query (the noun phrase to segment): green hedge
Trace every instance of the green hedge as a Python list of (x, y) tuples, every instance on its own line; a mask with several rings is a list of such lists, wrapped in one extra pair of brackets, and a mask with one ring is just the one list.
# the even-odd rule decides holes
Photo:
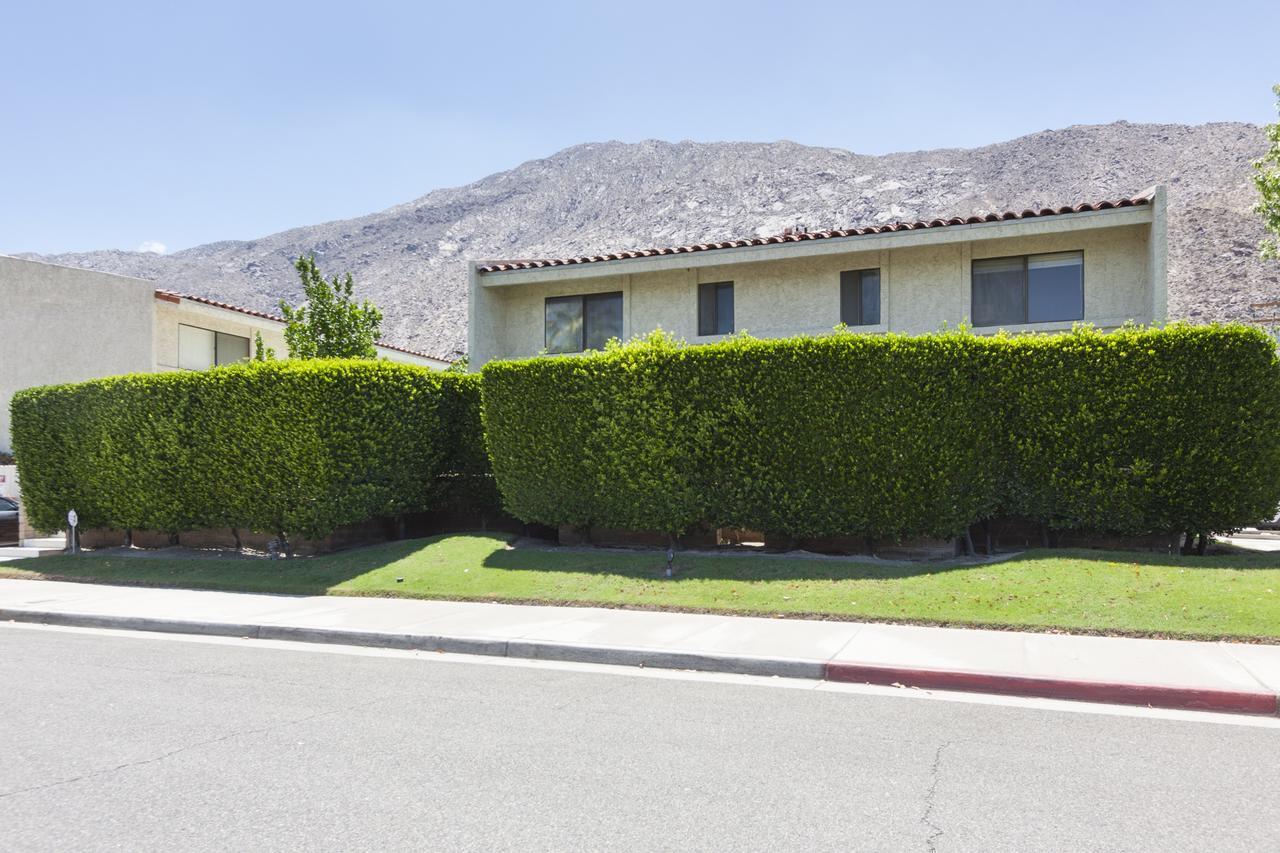
[(991, 340), (991, 374), (999, 386), (1003, 417), (1001, 503), (1011, 513), (1042, 521), (1052, 528), (1100, 530), (1125, 534), (1171, 531), (1213, 532), (1238, 528), (1273, 516), (1280, 499), (1280, 378), (1274, 341), (1259, 330), (1240, 326), (1191, 326), (1178, 324), (1159, 330), (1122, 329), (1112, 333), (1082, 332), (1057, 337), (1027, 336)]
[(62, 528), (66, 511), (74, 506), (85, 528), (109, 527), (170, 531), (225, 527), (322, 537), (343, 524), (437, 508), (445, 501), (463, 499), (487, 474), (480, 454), (477, 379), (388, 362), (325, 360), (252, 363), (196, 372), (140, 374), (21, 391), (12, 400), (13, 443), (21, 474), (24, 502), (34, 526), (46, 529)]
[(483, 370), (484, 427), (493, 469), (507, 509), (524, 521), (682, 533), (697, 524), (748, 528), (797, 537), (956, 535), (973, 522), (1010, 513), (1056, 527), (1125, 533), (1225, 530), (1269, 516), (1280, 499), (1280, 370), (1270, 338), (1245, 327), (1175, 327), (1158, 330), (1078, 331), (1066, 335), (979, 337), (961, 331), (920, 336), (839, 334), (769, 341), (737, 338), (718, 344), (688, 348), (658, 336), (600, 354), (490, 363)]

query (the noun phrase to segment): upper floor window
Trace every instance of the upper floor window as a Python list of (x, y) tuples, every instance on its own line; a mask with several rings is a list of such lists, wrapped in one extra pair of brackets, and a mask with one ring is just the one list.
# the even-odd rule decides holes
[(248, 360), (250, 356), (250, 340), (246, 337), (180, 324), (178, 337), (179, 351), (178, 366), (183, 369), (202, 370), (217, 365), (224, 365)]
[(607, 293), (545, 298), (544, 345), (548, 353), (580, 352), (589, 349), (603, 349), (606, 342), (612, 338), (621, 338), (623, 334), (623, 292)]
[(698, 332), (699, 336), (732, 334), (734, 330), (734, 303), (733, 282), (720, 282), (700, 283), (698, 295)]
[(880, 321), (880, 269), (874, 269), (840, 272), (840, 322), (849, 326), (878, 325)]
[(972, 266), (972, 322), (976, 327), (1076, 320), (1084, 319), (1083, 282), (1083, 252), (1075, 251), (1059, 253), (975, 260)]

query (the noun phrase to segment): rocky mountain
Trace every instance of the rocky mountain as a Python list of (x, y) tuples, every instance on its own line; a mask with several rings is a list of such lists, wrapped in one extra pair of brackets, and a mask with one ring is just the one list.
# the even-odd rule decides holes
[(360, 291), (385, 309), (384, 335), (390, 341), (447, 357), (466, 348), (466, 260), (573, 255), (773, 233), (798, 222), (813, 229), (1057, 205), (1131, 195), (1161, 181), (1170, 187), (1170, 314), (1199, 321), (1253, 318), (1250, 303), (1280, 298), (1280, 263), (1258, 261), (1256, 247), (1264, 231), (1254, 213), (1250, 162), (1264, 151), (1263, 131), (1252, 124), (1146, 125), (1121, 123), (1046, 131), (989, 146), (872, 156), (790, 143), (605, 142), (579, 145), (462, 187), (437, 190), (413, 201), (363, 217), (302, 227), (253, 240), (212, 243), (165, 255), (102, 251), (46, 256), (45, 260), (147, 278), (169, 288), (266, 310), (301, 295), (291, 263), (300, 254), (314, 252), (325, 272), (353, 272)]

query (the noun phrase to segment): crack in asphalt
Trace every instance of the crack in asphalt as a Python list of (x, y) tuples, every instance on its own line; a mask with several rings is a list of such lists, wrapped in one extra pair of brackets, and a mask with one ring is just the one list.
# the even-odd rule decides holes
[(387, 700), (379, 699), (347, 707), (339, 708), (321, 712), (299, 718), (282, 721), (254, 729), (238, 730), (213, 738), (182, 746), (152, 757), (124, 763), (113, 767), (96, 770), (73, 777), (4, 792), (0, 792), (0, 800), (21, 794), (39, 791), (109, 775), (125, 770), (156, 763), (194, 749), (223, 742), (238, 737), (255, 735), (337, 714), (349, 713), (361, 710)]
[(920, 819), (921, 823), (928, 827), (931, 831), (925, 842), (928, 853), (935, 853), (938, 839), (944, 834), (942, 828), (933, 822), (932, 818), (935, 802), (935, 796), (939, 780), (939, 769), (944, 751), (953, 745), (956, 741), (946, 741), (938, 746), (930, 769), (931, 783), (924, 799), (925, 809)]

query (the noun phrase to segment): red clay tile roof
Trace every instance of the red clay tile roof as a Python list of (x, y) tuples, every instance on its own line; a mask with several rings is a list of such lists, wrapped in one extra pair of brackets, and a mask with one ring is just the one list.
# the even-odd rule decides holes
[(286, 323), (283, 317), (276, 315), (203, 297), (161, 289), (157, 289), (155, 293), (156, 297), (165, 301), (170, 301), (174, 302), (183, 299), (280, 323)]
[[(203, 297), (161, 289), (155, 289), (155, 297), (164, 301), (177, 302), (182, 299), (283, 324), (287, 321), (280, 316)], [(451, 363), (447, 360), (428, 354), (379, 341), (375, 344), (382, 348), (399, 352), (444, 363)]]
[(598, 255), (565, 258), (509, 260), (485, 262), (477, 267), (478, 272), (485, 273), (543, 268), (725, 249), (857, 236), (952, 226), (1025, 219), (1075, 213), (1115, 209), (1150, 204), (1150, 196), (1138, 196), (1109, 201), (1104, 201), (1052, 208), (1030, 209), (974, 216), (911, 222), (895, 222), (882, 225), (856, 228), (802, 232), (671, 247), (630, 250)]

